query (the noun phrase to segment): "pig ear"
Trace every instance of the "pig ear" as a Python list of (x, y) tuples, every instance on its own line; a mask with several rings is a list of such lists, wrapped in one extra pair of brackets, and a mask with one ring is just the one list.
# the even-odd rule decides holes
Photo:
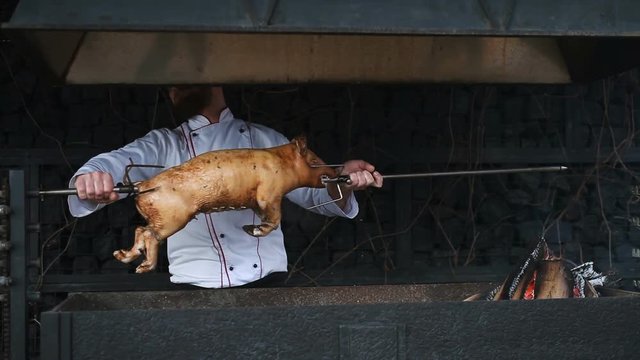
[(301, 155), (305, 155), (307, 150), (306, 136), (298, 136), (294, 138), (292, 142), (295, 143), (298, 151)]

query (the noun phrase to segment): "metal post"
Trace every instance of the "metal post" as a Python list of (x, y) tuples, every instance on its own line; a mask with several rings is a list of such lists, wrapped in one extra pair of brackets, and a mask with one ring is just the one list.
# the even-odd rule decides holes
[(10, 275), (11, 279), (10, 292), (10, 345), (11, 359), (16, 360), (26, 359), (27, 319), (27, 258), (26, 239), (25, 178), (23, 170), (10, 170), (9, 174), (10, 210), (11, 208), (10, 221), (10, 242), (12, 246), (9, 253), (10, 263)]

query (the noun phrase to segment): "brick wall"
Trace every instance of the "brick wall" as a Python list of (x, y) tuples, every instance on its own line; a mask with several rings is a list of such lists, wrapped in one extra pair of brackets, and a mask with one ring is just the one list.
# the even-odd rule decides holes
[[(232, 86), (225, 89), (235, 116), (270, 126), (290, 137), (302, 132), (308, 134), (311, 148), (329, 163), (360, 157), (375, 164), (382, 173), (394, 173), (531, 166), (562, 163), (572, 168), (565, 173), (541, 173), (387, 181), (383, 189), (357, 193), (361, 211), (356, 220), (330, 219), (297, 209), (296, 205), (285, 203), (283, 221), (289, 262), (300, 284), (310, 277), (323, 284), (384, 283), (501, 279), (543, 234), (554, 248), (576, 262), (593, 260), (603, 271), (612, 267), (629, 279), (637, 274), (640, 237), (634, 218), (638, 216), (637, 197), (631, 190), (638, 182), (634, 172), (640, 158), (636, 144), (637, 71), (633, 71), (599, 82), (566, 86), (410, 85), (377, 85)], [(49, 86), (41, 82), (25, 60), (4, 45), (0, 76), (0, 152), (45, 149), (50, 156), (69, 156), (70, 167), (61, 160), (40, 164), (40, 185), (46, 188), (64, 187), (72, 171), (92, 154), (121, 146), (154, 128), (174, 126), (165, 97), (156, 87), (112, 86)], [(66, 212), (63, 199), (48, 199), (41, 203), (42, 241), (48, 240), (44, 260), (52, 260), (71, 241), (66, 251), (50, 272), (95, 273), (131, 272), (132, 268), (112, 260), (112, 250), (131, 245), (134, 227), (141, 222), (130, 198), (81, 220), (72, 235), (68, 230), (48, 239), (65, 221)], [(611, 153), (616, 146), (621, 160)], [(164, 259), (160, 271), (167, 271)]]

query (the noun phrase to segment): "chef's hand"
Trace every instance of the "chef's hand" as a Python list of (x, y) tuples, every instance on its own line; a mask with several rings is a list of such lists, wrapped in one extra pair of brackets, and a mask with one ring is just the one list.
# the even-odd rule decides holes
[[(347, 206), (348, 202), (347, 200), (354, 190), (362, 190), (370, 186), (380, 188), (383, 184), (383, 179), (381, 174), (375, 170), (374, 166), (362, 160), (351, 160), (344, 163), (340, 175), (348, 175), (350, 178), (352, 183), (349, 185), (344, 184), (340, 185), (343, 198), (335, 203), (344, 211), (348, 212)], [(338, 199), (340, 195), (335, 184), (331, 184), (326, 187), (332, 199)]]
[(113, 190), (114, 185), (112, 176), (108, 173), (104, 172), (91, 172), (80, 175), (76, 178), (75, 185), (79, 198), (83, 200), (89, 200), (100, 203), (110, 203), (119, 199), (119, 195), (115, 192)]
[(351, 160), (346, 162), (345, 162), (340, 174), (341, 175), (349, 175), (352, 183), (344, 187), (347, 189), (354, 190), (362, 190), (370, 186), (380, 188), (383, 184), (383, 179), (381, 174), (375, 170), (374, 166), (362, 160)]

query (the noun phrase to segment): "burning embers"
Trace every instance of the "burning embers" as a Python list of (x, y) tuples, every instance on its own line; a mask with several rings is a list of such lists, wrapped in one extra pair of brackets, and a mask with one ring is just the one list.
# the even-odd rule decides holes
[(544, 240), (541, 240), (519, 269), (508, 276), (502, 284), (488, 293), (474, 295), (466, 299), (466, 301), (479, 300), (526, 300), (541, 299), (599, 297), (598, 293), (593, 286), (602, 286), (606, 280), (606, 276), (595, 271), (591, 261), (575, 267), (567, 260), (554, 256)]

